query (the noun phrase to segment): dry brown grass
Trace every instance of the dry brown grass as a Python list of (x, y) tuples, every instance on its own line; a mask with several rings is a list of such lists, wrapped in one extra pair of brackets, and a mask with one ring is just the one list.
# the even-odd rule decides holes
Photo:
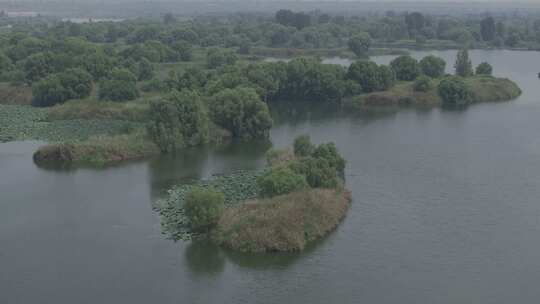
[(348, 191), (341, 189), (313, 189), (271, 198), (249, 201), (241, 205), (227, 209), (220, 219), (213, 233), (213, 238), (219, 243), (229, 248), (242, 251), (252, 252), (295, 251), (302, 250), (308, 242), (315, 240), (324, 236), (334, 229), (344, 217), (349, 206), (351, 198)]
[(0, 104), (8, 104), (27, 105), (31, 104), (32, 98), (32, 92), (30, 86), (13, 86), (9, 84), (5, 83), (0, 83)]

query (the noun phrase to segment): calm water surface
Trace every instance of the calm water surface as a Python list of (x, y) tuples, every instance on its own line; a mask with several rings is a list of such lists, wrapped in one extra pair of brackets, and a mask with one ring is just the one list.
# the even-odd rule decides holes
[[(516, 80), (525, 93), (515, 102), (476, 105), (462, 111), (416, 110), (347, 116), (320, 110), (304, 114), (292, 109), (276, 116), (277, 124), (271, 133), (271, 143), (278, 147), (290, 145), (296, 135), (309, 133), (315, 142), (334, 141), (348, 161), (347, 182), (354, 199), (350, 212), (338, 230), (300, 254), (246, 255), (225, 251), (208, 244), (173, 243), (161, 236), (158, 216), (152, 210), (152, 202), (173, 184), (241, 169), (264, 167), (264, 153), (271, 146), (266, 143), (231, 145), (217, 150), (193, 149), (175, 157), (167, 157), (105, 169), (55, 170), (35, 167), (30, 156), (39, 143), (32, 142), (0, 144), (0, 303), (391, 303), (537, 303), (540, 296), (540, 81), (536, 75), (540, 70), (540, 52), (474, 51), (470, 54), (475, 64), (485, 61), (493, 64), (496, 74)], [(433, 52), (453, 64), (455, 51)], [(375, 58), (379, 63), (387, 63), (392, 56)], [(345, 60), (329, 58), (329, 62), (348, 64)], [(413, 55), (420, 58), (428, 52), (418, 52)]]

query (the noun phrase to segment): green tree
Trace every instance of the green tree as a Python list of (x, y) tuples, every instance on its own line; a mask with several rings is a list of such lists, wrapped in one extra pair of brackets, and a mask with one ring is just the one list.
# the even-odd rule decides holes
[(238, 88), (234, 89), (226, 89), (212, 96), (210, 106), (212, 120), (218, 125), (231, 132), (233, 137), (245, 139), (266, 138), (268, 137), (272, 122), (267, 105), (261, 101), (256, 91), (250, 88)]
[(486, 62), (482, 62), (481, 64), (477, 66), (476, 70), (476, 74), (479, 75), (492, 75), (493, 71), (493, 70), (492, 66), (488, 63)]
[(25, 74), (25, 78), (26, 82), (30, 84), (54, 72), (53, 59), (53, 55), (48, 52), (46, 53), (38, 53), (30, 56), (25, 60), (23, 68)]
[(395, 59), (391, 61), (390, 65), (395, 74), (397, 79), (405, 81), (411, 81), (415, 79), (420, 75), (420, 69), (418, 61), (410, 56), (406, 55), (404, 56), (400, 56)]
[(367, 55), (368, 52), (371, 45), (371, 38), (369, 34), (365, 32), (363, 32), (356, 35), (349, 39), (348, 44), (349, 49), (357, 56), (359, 57)]
[(308, 188), (308, 184), (304, 175), (293, 172), (289, 167), (274, 167), (265, 172), (264, 174), (257, 178), (257, 183), (259, 187), (261, 196), (270, 197), (287, 194), (293, 192)]
[(443, 76), (445, 72), (446, 63), (442, 58), (431, 55), (424, 57), (419, 63), (422, 73), (428, 76), (433, 78), (437, 78)]
[(32, 101), (32, 105), (41, 107), (45, 107), (54, 105), (58, 103), (62, 103), (68, 99), (68, 93), (62, 84), (58, 75), (53, 74), (48, 76), (33, 84), (32, 89), (32, 93), (33, 97)]
[(474, 72), (473, 71), (471, 60), (470, 61), (468, 50), (466, 49), (465, 49), (458, 51), (456, 61), (454, 66), (455, 70), (455, 73), (457, 76), (466, 77), (472, 76)]
[(480, 31), (483, 40), (486, 41), (491, 41), (495, 39), (496, 33), (496, 27), (495, 22), (493, 17), (487, 17), (483, 19), (482, 19), (480, 23), (481, 30)]
[(137, 77), (133, 73), (126, 69), (121, 69), (115, 68), (111, 73), (110, 77), (101, 81), (99, 87), (99, 99), (103, 100), (118, 101), (123, 101), (132, 100), (138, 97), (139, 93), (136, 84)]
[(80, 68), (72, 68), (58, 74), (62, 85), (67, 92), (67, 99), (79, 99), (88, 97), (91, 93), (93, 88), (92, 76), (86, 71)]
[(371, 61), (356, 61), (349, 66), (347, 73), (348, 78), (358, 83), (363, 91), (366, 92), (381, 91), (386, 90), (392, 86), (395, 80), (393, 71), (386, 66), (377, 66), (377, 64)]
[(196, 92), (188, 91), (173, 91), (168, 97), (151, 103), (149, 113), (149, 123), (147, 128), (151, 139), (159, 147), (162, 152), (173, 152), (187, 146), (193, 146), (202, 144), (207, 142), (209, 135), (209, 119), (201, 97)]
[(311, 142), (311, 138), (307, 135), (304, 135), (297, 137), (294, 142), (294, 152), (295, 156), (300, 157), (305, 157), (309, 156), (314, 152), (315, 148), (315, 147)]
[(313, 157), (317, 158), (321, 158), (327, 160), (332, 167), (339, 173), (343, 172), (345, 168), (345, 161), (338, 151), (334, 143), (325, 143), (317, 146), (312, 154)]
[(336, 173), (336, 168), (332, 166), (328, 160), (324, 158), (307, 157), (294, 161), (289, 164), (289, 168), (294, 172), (298, 174), (304, 175), (309, 186), (313, 188), (333, 188), (337, 187), (339, 183), (339, 179)]
[(142, 81), (151, 79), (154, 75), (154, 67), (152, 63), (147, 59), (146, 58), (142, 58), (139, 62), (137, 68), (137, 77), (139, 81)]
[(442, 79), (438, 87), (438, 92), (444, 104), (451, 105), (464, 105), (469, 104), (472, 100), (472, 95), (463, 78), (456, 76), (450, 76)]
[(1, 51), (0, 52), (0, 74), (2, 74), (5, 72), (10, 71), (13, 67), (12, 60)]
[(425, 92), (429, 91), (432, 87), (432, 82), (430, 77), (424, 75), (420, 75), (414, 82), (413, 87), (414, 91), (421, 92)]
[(225, 197), (223, 193), (211, 189), (199, 187), (195, 187), (186, 195), (185, 202), (183, 207), (185, 214), (189, 221), (192, 229), (196, 231), (208, 231), (211, 227), (217, 223), (225, 207), (224, 203)]
[(215, 48), (213, 49), (209, 49), (207, 53), (207, 68), (214, 69), (220, 67), (224, 65), (231, 65), (235, 63), (238, 59), (236, 55), (232, 50), (226, 49), (219, 49)]

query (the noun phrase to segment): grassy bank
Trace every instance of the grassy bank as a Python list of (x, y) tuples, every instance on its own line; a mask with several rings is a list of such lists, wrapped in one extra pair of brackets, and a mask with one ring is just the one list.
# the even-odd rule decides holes
[(96, 136), (84, 141), (51, 144), (41, 147), (35, 152), (33, 157), (35, 162), (39, 164), (43, 164), (53, 162), (76, 164), (104, 165), (127, 160), (133, 160), (145, 158), (159, 153), (159, 149), (150, 141), (145, 138), (144, 133), (138, 132), (133, 134), (110, 136)]
[(268, 199), (253, 200), (226, 210), (220, 219), (214, 232), (213, 237), (218, 243), (231, 249), (250, 252), (287, 251), (298, 251), (303, 249), (308, 242), (321, 238), (334, 229), (345, 215), (350, 203), (350, 193), (344, 190), (328, 189), (312, 189), (304, 191), (292, 193)]
[(32, 98), (32, 94), (30, 86), (13, 86), (8, 83), (0, 83), (0, 104), (7, 104), (26, 105), (30, 105)]
[[(442, 100), (438, 93), (437, 88), (440, 80), (434, 79), (431, 87), (428, 91), (424, 92), (415, 91), (413, 82), (400, 82), (388, 90), (381, 92), (377, 92), (355, 96), (345, 101), (346, 108), (356, 110), (360, 110), (372, 107), (422, 106), (426, 107), (439, 106), (442, 104)], [(472, 76), (464, 79), (472, 98), (472, 103), (487, 102), (508, 101), (517, 98), (521, 93), (519, 86), (511, 80), (503, 78), (497, 78), (489, 76)]]

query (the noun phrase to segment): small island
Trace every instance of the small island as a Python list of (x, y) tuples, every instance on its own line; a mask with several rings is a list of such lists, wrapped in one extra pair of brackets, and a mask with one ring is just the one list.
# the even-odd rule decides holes
[(314, 146), (306, 135), (295, 139), (294, 150), (270, 151), (268, 155), (269, 166), (261, 171), (236, 173), (193, 185), (181, 185), (169, 191), (169, 196), (156, 204), (162, 217), (162, 225), (165, 233), (175, 240), (188, 240), (196, 238), (209, 238), (224, 247), (245, 252), (301, 251), (309, 243), (323, 237), (336, 228), (347, 212), (351, 199), (350, 192), (344, 188), (343, 176), (345, 161), (338, 152), (333, 142)]

